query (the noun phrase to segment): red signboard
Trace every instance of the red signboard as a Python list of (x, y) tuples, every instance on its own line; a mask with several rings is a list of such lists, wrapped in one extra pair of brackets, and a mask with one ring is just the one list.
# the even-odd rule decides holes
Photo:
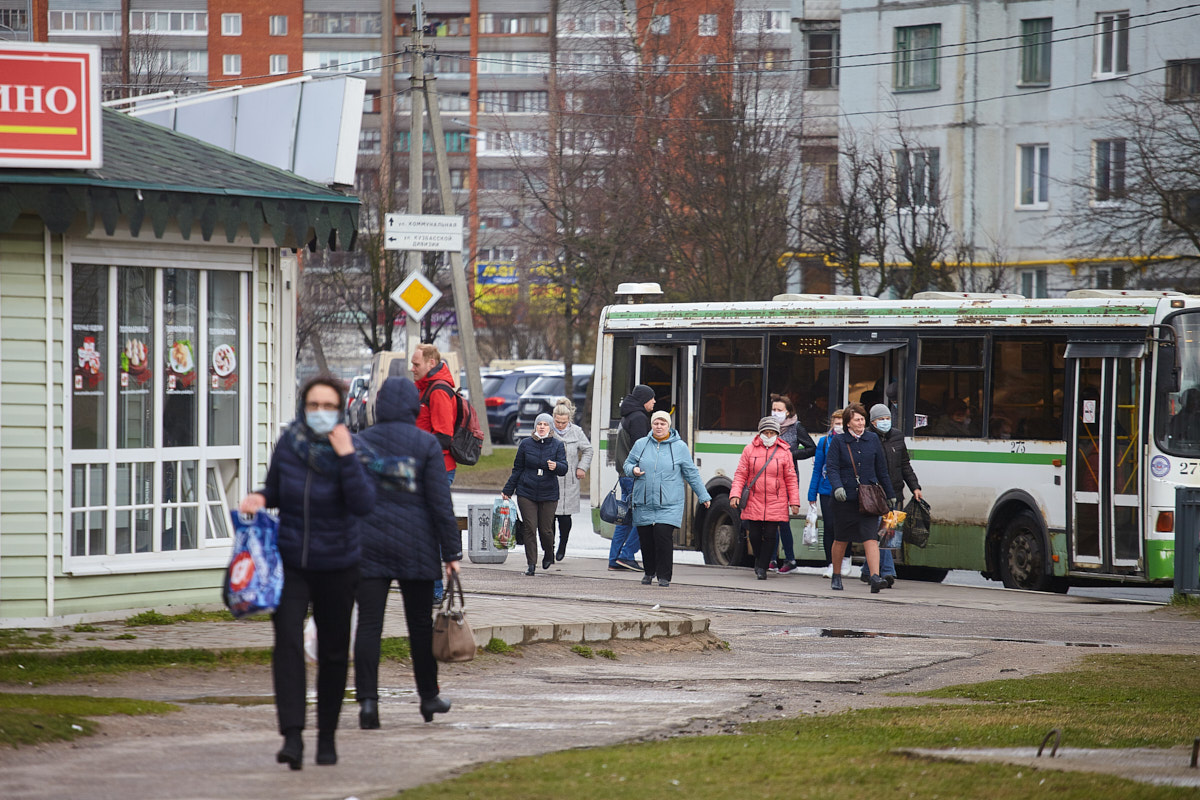
[(5, 43), (0, 46), (0, 167), (37, 167), (96, 168), (102, 165), (100, 127), (100, 47), (90, 45), (71, 46), (39, 43)]

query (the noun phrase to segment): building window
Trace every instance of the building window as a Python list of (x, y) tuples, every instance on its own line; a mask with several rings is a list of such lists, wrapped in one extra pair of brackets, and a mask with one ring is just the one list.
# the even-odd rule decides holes
[(698, 35), (702, 37), (712, 37), (718, 35), (718, 14), (700, 14), (698, 20)]
[(222, 31), (222, 36), (240, 36), (242, 33), (242, 15), (239, 13), (227, 13), (221, 15)]
[(119, 33), (121, 29), (120, 24), (121, 16), (119, 12), (99, 11), (49, 11), (49, 31), (56, 34), (70, 35), (72, 34), (87, 35), (95, 33)]
[(548, 93), (544, 91), (480, 91), (478, 97), (479, 113), (543, 113), (547, 111), (548, 105)]
[(808, 88), (833, 88), (839, 84), (838, 63), (839, 34), (835, 32), (819, 32), (813, 31), (806, 34), (808, 54), (807, 74)]
[(1018, 173), (1018, 208), (1048, 208), (1049, 166), (1049, 146), (1044, 144), (1035, 144), (1019, 146)]
[(1118, 200), (1125, 197), (1126, 139), (1113, 139), (1109, 140), (1096, 140), (1092, 142), (1093, 172), (1093, 199), (1098, 202)]
[(222, 57), (223, 75), (241, 75), (241, 54), (225, 54)]
[(836, 162), (818, 162), (805, 165), (803, 169), (803, 181), (802, 194), (807, 203), (819, 205), (835, 203), (838, 197), (837, 166)]
[(381, 131), (377, 129), (361, 129), (358, 151), (361, 154), (377, 154), (381, 152)]
[(536, 52), (495, 52), (481, 53), (478, 58), (477, 69), (480, 74), (544, 74), (549, 65), (549, 55), (546, 51)]
[(655, 15), (652, 20), (649, 27), (651, 33), (657, 35), (669, 35), (671, 19), (669, 15)]
[(482, 13), (479, 17), (479, 34), (544, 34), (548, 32), (548, 16), (544, 14)]
[(789, 24), (790, 12), (784, 8), (777, 10), (756, 10), (736, 11), (734, 17), (734, 27), (740, 33), (789, 33)]
[(1024, 270), (1020, 271), (1021, 290), (1021, 294), (1030, 298), (1044, 298), (1048, 297), (1047, 286), (1047, 274), (1044, 268)]
[(1118, 290), (1126, 288), (1126, 275), (1124, 269), (1120, 267), (1103, 267), (1094, 269), (1095, 288), (1109, 290)]
[(269, 36), (286, 36), (288, 33), (288, 17), (285, 15), (271, 15), (269, 18)]
[(71, 268), (71, 337), (73, 373), (68, 389), (70, 414), (66, 493), (69, 500), (69, 531), (64, 555), (68, 558), (138, 556), (131, 564), (153, 564), (156, 554), (184, 551), (202, 552), (208, 544), (227, 549), (230, 536), (227, 489), (237, 487), (245, 452), (246, 399), (240, 388), (249, 285), (244, 273), (229, 271), (75, 264)]
[(207, 33), (207, 13), (188, 11), (132, 11), (130, 15), (130, 31), (137, 33), (151, 32), (163, 35), (194, 35)]
[(372, 12), (304, 12), (303, 29), (305, 35), (378, 36), (382, 29), (382, 17), (379, 11)]
[(1021, 69), (1019, 83), (1023, 85), (1044, 85), (1050, 83), (1051, 73), (1052, 18), (1041, 18), (1039, 19), (1026, 19), (1021, 21)]
[(288, 73), (288, 55), (284, 54), (273, 54), (269, 56), (269, 71), (271, 75), (279, 75)]
[(1166, 83), (1165, 100), (1170, 101), (1179, 101), (1200, 99), (1200, 59), (1166, 61)]
[(371, 51), (305, 51), (303, 55), (303, 67), (305, 71), (323, 71), (341, 73), (377, 74), (380, 70), (382, 58), (375, 52)]
[(1129, 11), (1098, 13), (1095, 28), (1096, 48), (1094, 78), (1109, 78), (1128, 73)]
[(893, 156), (896, 173), (896, 202), (899, 207), (916, 210), (938, 206), (940, 192), (939, 151), (936, 147), (928, 149), (895, 150)]
[(902, 27), (895, 28), (894, 88), (898, 90), (929, 90), (939, 88), (938, 59), (938, 50), (940, 42), (940, 24)]

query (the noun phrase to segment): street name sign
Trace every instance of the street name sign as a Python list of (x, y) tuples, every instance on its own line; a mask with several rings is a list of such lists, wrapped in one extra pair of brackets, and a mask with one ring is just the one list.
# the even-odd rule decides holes
[(0, 167), (71, 168), (98, 168), (102, 166), (101, 143), (100, 47), (95, 45), (62, 45), (36, 43), (0, 43)]
[(446, 215), (415, 215), (385, 214), (385, 241), (384, 248), (388, 250), (410, 250), (436, 252), (453, 251), (461, 252), (463, 245), (463, 217)]
[(420, 272), (412, 272), (390, 296), (400, 306), (409, 314), (418, 320), (422, 319), (432, 308), (441, 297), (443, 293)]

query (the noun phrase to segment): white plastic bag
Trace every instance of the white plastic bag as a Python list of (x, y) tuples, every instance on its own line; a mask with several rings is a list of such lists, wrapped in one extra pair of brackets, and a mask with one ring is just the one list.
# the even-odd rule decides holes
[(817, 527), (818, 513), (817, 506), (811, 504), (807, 516), (807, 521), (803, 533), (802, 541), (804, 545), (815, 545), (818, 540), (818, 532)]
[[(305, 623), (303, 640), (306, 661), (313, 664), (317, 663), (318, 645), (318, 633), (314, 617), (310, 615)], [(352, 612), (350, 627), (350, 642), (349, 649), (350, 659), (353, 660), (355, 642), (358, 617), (358, 608), (356, 602)]]

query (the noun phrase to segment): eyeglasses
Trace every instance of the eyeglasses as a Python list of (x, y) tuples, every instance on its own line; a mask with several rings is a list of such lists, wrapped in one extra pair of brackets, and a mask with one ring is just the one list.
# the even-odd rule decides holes
[(327, 403), (307, 402), (304, 407), (306, 411), (316, 411), (320, 410), (325, 411), (335, 411), (339, 410), (339, 404), (326, 402)]

